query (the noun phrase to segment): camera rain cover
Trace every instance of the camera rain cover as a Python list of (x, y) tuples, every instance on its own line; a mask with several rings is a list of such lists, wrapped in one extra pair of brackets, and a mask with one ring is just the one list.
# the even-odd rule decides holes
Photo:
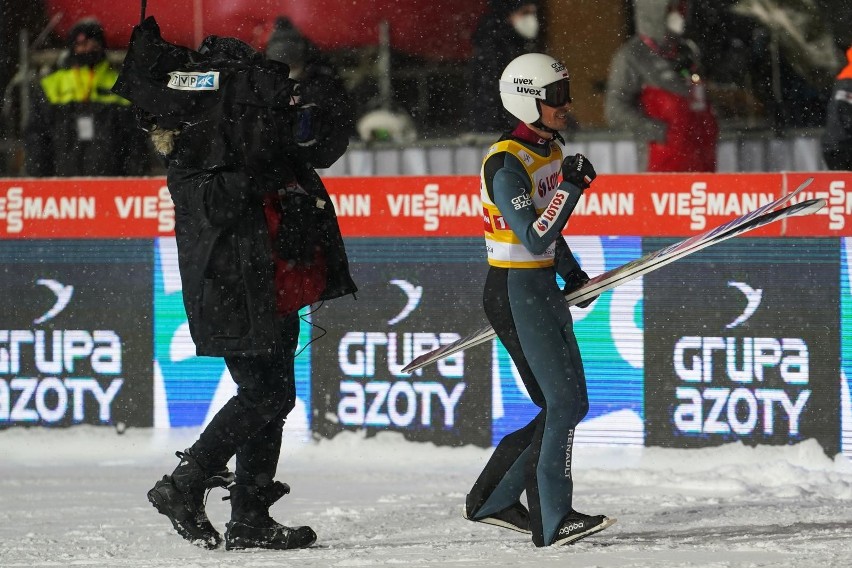
[(222, 106), (230, 109), (251, 106), (285, 110), (292, 105), (295, 82), (289, 78), (289, 67), (284, 63), (268, 60), (249, 46), (237, 39), (210, 36), (205, 39), (199, 51), (169, 43), (162, 38), (159, 27), (153, 17), (148, 17), (133, 29), (126, 57), (113, 91), (155, 118), (157, 123), (169, 128), (182, 123), (233, 115)]

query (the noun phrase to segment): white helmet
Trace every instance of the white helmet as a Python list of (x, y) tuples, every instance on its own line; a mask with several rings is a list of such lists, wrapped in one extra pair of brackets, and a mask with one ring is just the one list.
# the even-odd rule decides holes
[(540, 119), (539, 100), (550, 106), (561, 106), (568, 102), (571, 102), (568, 71), (563, 64), (550, 56), (539, 53), (529, 53), (517, 57), (506, 66), (499, 83), (500, 94), (504, 108), (523, 122), (532, 124)]

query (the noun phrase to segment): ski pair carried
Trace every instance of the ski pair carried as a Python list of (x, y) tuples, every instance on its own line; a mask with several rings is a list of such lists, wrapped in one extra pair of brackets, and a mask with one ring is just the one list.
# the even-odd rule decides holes
[[(813, 214), (823, 208), (827, 202), (823, 199), (814, 199), (777, 209), (789, 202), (812, 182), (814, 178), (808, 178), (792, 192), (755, 210), (712, 229), (643, 256), (635, 260), (594, 277), (579, 288), (565, 295), (569, 305), (574, 305), (599, 295), (604, 292), (700, 250), (776, 221), (790, 217)], [(486, 326), (454, 342), (419, 356), (406, 365), (401, 371), (410, 373), (427, 365), (479, 344), (495, 338), (496, 334), (491, 326)]]

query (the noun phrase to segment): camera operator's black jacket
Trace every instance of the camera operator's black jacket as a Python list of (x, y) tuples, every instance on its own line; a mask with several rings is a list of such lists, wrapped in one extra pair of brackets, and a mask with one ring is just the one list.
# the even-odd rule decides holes
[[(322, 182), (293, 139), (295, 112), (290, 99), (293, 90), (286, 65), (268, 61), (237, 39), (209, 37), (198, 52), (163, 43), (151, 17), (135, 29), (127, 59), (115, 89), (151, 115), (152, 128), (174, 129), (178, 133), (168, 156), (167, 182), (175, 207), (178, 260), (189, 327), (199, 355), (222, 356), (275, 352), (278, 342), (274, 247), (266, 217), (265, 202), (278, 199), (280, 189), (297, 187), (301, 194), (324, 201), (324, 207), (287, 215), (287, 235), (304, 238), (320, 251), (304, 264), (325, 275), (325, 286), (318, 299), (326, 300), (354, 293), (357, 289), (349, 273), (348, 262), (333, 206)], [(174, 77), (217, 72), (216, 90), (203, 89), (194, 100), (192, 91), (167, 91), (156, 75), (176, 70), (177, 75), (165, 76), (163, 81), (175, 81)], [(178, 66), (163, 63), (163, 69), (143, 64), (146, 59), (159, 62), (180, 61)], [(324, 141), (316, 140), (317, 151)]]
[[(169, 167), (168, 186), (175, 204), (177, 241), (184, 302), (192, 335), (199, 355), (221, 356), (272, 351), (280, 334), (275, 333), (276, 317), (273, 251), (263, 207), (264, 187), (247, 172), (236, 170), (214, 171), (181, 167), (178, 150), (177, 157)], [(356, 287), (349, 274), (347, 257), (331, 203), (315, 172), (305, 167), (295, 170), (301, 185), (326, 196), (328, 221), (321, 226), (302, 226), (302, 232), (323, 231), (320, 240), (325, 252), (326, 287), (320, 299), (330, 299), (356, 292)]]

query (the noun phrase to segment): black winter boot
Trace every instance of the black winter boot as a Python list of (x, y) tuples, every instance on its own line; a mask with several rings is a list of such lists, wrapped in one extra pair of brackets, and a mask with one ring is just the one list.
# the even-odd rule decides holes
[(225, 542), (226, 550), (257, 548), (282, 550), (308, 547), (316, 541), (317, 535), (310, 527), (304, 526), (291, 528), (278, 523), (271, 518), (268, 511), (270, 506), (290, 491), (289, 485), (279, 482), (275, 482), (262, 488), (255, 485), (235, 484), (229, 488), (232, 511), (231, 521), (226, 525)]
[(233, 481), (234, 475), (226, 469), (214, 472), (206, 471), (188, 451), (175, 453), (181, 461), (172, 474), (164, 476), (147, 494), (148, 499), (159, 512), (169, 518), (178, 534), (195, 545), (209, 549), (216, 549), (221, 543), (222, 537), (209, 521), (205, 511), (205, 491), (217, 487), (225, 487)]
[(607, 517), (603, 515), (586, 515), (572, 510), (562, 521), (553, 542), (551, 546), (567, 545), (603, 530), (614, 524), (617, 519)]

